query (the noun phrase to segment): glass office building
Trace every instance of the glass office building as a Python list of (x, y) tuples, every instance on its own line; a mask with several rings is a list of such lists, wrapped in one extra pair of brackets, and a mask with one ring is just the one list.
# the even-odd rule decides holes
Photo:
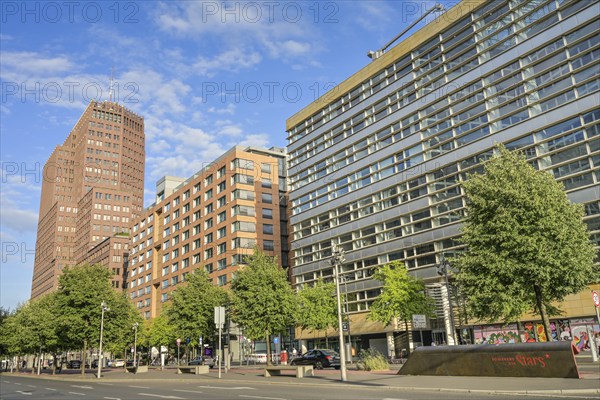
[[(289, 169), (292, 281), (299, 290), (321, 278), (332, 279), (330, 260), (332, 244), (337, 244), (345, 250), (342, 279), (354, 348), (374, 347), (392, 356), (402, 347), (445, 340), (450, 314), (442, 304), (446, 296), (436, 269), (444, 257), (452, 257), (461, 247), (458, 240), (465, 202), (459, 183), (470, 173), (483, 170), (482, 162), (492, 157), (496, 142), (524, 153), (534, 168), (546, 171), (562, 182), (571, 200), (585, 205), (587, 223), (595, 243), (600, 243), (600, 44), (600, 6), (598, 1), (539, 0), (462, 1), (373, 61), (325, 95), (287, 120)], [(380, 292), (380, 283), (370, 278), (376, 267), (397, 259), (405, 263), (413, 275), (424, 279), (439, 304), (439, 318), (431, 321), (422, 338), (409, 334), (403, 323), (386, 327), (365, 319), (370, 305)], [(593, 316), (593, 306), (588, 294), (569, 297), (563, 306), (568, 318), (580, 321)], [(452, 298), (453, 317), (462, 340), (473, 342), (478, 330), (460, 311), (465, 309), (457, 295)], [(296, 332), (310, 348), (326, 335)]]

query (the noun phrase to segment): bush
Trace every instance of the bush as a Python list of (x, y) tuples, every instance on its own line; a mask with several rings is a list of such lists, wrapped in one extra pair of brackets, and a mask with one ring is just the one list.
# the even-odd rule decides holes
[(361, 351), (359, 355), (362, 361), (360, 362), (362, 369), (367, 371), (380, 370), (389, 370), (389, 365), (386, 357), (375, 349), (366, 349)]

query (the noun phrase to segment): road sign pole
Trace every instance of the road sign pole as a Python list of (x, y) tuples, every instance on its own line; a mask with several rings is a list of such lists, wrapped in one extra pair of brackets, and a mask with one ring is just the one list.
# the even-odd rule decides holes
[(599, 311), (600, 305), (600, 296), (597, 291), (592, 291), (592, 296), (595, 308), (597, 321), (600, 326), (600, 315)]

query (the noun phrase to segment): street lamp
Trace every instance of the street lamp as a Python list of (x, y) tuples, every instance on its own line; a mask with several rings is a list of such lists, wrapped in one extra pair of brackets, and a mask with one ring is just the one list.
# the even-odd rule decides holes
[(352, 346), (350, 328), (349, 306), (348, 301), (347, 276), (342, 276), (344, 284), (345, 298), (345, 314), (347, 325), (347, 341), (346, 348), (348, 360), (352, 365)]
[(102, 352), (103, 338), (102, 340), (103, 334), (103, 327), (104, 313), (110, 310), (107, 306), (106, 302), (103, 301), (101, 304), (101, 321), (100, 334), (99, 349), (98, 370), (97, 377), (99, 380), (101, 376), (102, 360), (103, 356)]
[(336, 288), (337, 309), (338, 319), (338, 326), (340, 349), (340, 365), (341, 379), (343, 382), (347, 381), (346, 368), (346, 360), (344, 346), (345, 348), (343, 330), (340, 292), (339, 277), (339, 273), (338, 268), (341, 268), (341, 265), (344, 260), (343, 249), (338, 248), (336, 244), (332, 244), (332, 255), (331, 262), (334, 272)]
[(134, 349), (133, 356), (134, 360), (133, 365), (134, 368), (137, 368), (137, 329), (139, 325), (137, 322), (133, 324), (134, 336)]
[(449, 328), (447, 332), (448, 340), (448, 345), (456, 345), (455, 334), (456, 336), (455, 329), (454, 315), (451, 298), (451, 293), (449, 287), (448, 271), (450, 268), (450, 264), (447, 259), (443, 258), (441, 264), (437, 268), (437, 274), (444, 277), (446, 295), (448, 303), (449, 320), (450, 324)]

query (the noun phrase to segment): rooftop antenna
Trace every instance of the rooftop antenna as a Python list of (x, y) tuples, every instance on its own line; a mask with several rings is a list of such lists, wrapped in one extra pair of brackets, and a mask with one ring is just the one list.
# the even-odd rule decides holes
[(114, 70), (114, 65), (111, 70), (111, 75), (109, 89), (109, 101), (112, 102), (113, 94), (113, 86), (114, 78), (113, 80)]
[(366, 55), (374, 61), (383, 55), (388, 48), (401, 37), (431, 13), (435, 11), (441, 12), (445, 10), (443, 5), (436, 3), (435, 5), (409, 26), (391, 40), (384, 46), (380, 49), (376, 51), (369, 51)]

